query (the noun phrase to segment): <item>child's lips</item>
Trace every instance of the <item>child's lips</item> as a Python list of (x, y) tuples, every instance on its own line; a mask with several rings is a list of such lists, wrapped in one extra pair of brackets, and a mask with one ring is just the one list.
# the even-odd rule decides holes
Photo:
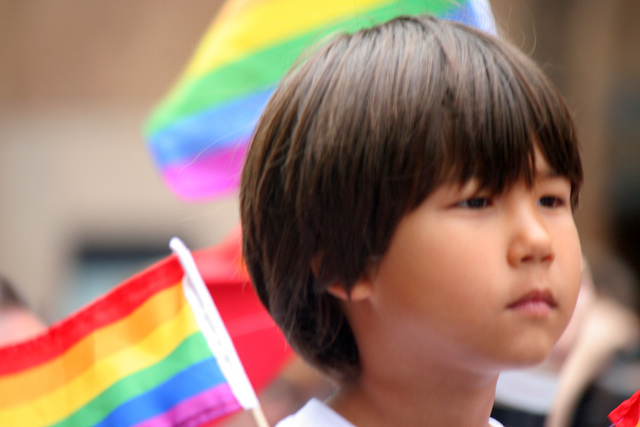
[(550, 290), (543, 290), (537, 289), (526, 293), (513, 302), (506, 307), (511, 310), (527, 313), (533, 315), (543, 315), (547, 314), (553, 309), (557, 308), (558, 304)]

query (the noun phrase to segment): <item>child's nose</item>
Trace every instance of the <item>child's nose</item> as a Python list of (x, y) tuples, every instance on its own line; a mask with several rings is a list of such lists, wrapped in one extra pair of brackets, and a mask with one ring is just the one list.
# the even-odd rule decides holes
[(508, 253), (508, 262), (514, 266), (552, 261), (554, 257), (551, 235), (547, 225), (535, 206), (517, 208), (513, 216), (512, 221), (513, 226)]

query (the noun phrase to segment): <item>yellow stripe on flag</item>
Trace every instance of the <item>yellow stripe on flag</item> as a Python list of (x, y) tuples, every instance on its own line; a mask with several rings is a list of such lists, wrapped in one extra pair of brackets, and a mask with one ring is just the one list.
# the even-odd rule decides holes
[(181, 282), (161, 291), (151, 297), (128, 316), (114, 323), (96, 331), (81, 340), (67, 351), (54, 359), (28, 370), (12, 375), (0, 377), (0, 409), (26, 402), (60, 387), (77, 377), (90, 368), (95, 361), (105, 358), (139, 342), (161, 325), (175, 317), (186, 303)]
[(185, 72), (184, 79), (196, 79), (216, 68), (252, 54), (264, 48), (319, 28), (339, 18), (354, 16), (383, 5), (393, 3), (389, 0), (327, 0), (317, 1), (285, 0), (272, 0), (270, 1), (249, 1), (229, 2), (228, 7), (222, 10), (205, 35)]
[(21, 427), (34, 427), (51, 424), (68, 416), (76, 411), (119, 380), (153, 365), (167, 356), (186, 338), (198, 330), (192, 311), (188, 304), (183, 304), (178, 316), (162, 325), (151, 334), (135, 345), (98, 361), (89, 369), (74, 380), (52, 392), (20, 405), (0, 410), (0, 425), (11, 425), (16, 420), (20, 420)]

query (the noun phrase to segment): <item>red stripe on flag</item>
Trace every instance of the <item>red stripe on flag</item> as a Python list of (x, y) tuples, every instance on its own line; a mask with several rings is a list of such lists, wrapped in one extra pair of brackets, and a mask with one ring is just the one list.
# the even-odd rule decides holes
[(111, 292), (57, 324), (53, 325), (45, 334), (31, 340), (6, 347), (0, 348), (0, 376), (25, 370), (55, 358), (62, 354), (75, 344), (94, 331), (128, 316), (132, 312), (143, 302), (158, 291), (172, 286), (182, 280), (183, 270), (176, 256), (171, 256), (139, 273), (124, 282)]

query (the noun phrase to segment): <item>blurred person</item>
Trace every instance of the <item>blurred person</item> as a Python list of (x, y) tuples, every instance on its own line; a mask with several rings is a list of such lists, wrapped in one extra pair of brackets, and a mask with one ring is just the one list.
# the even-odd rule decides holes
[[(557, 408), (549, 422), (551, 427), (567, 425), (574, 427), (609, 427), (610, 423), (606, 418), (608, 413), (637, 390), (640, 383), (640, 323), (637, 279), (633, 271), (620, 257), (613, 255), (609, 252), (592, 254), (591, 270), (597, 292), (596, 302), (586, 318), (575, 349), (566, 361), (566, 367), (563, 371), (564, 388), (558, 390)], [(566, 408), (566, 415), (560, 408)]]
[(28, 307), (23, 298), (19, 295), (17, 291), (7, 279), (0, 276), (0, 346), (9, 344), (30, 338), (46, 330), (46, 326)]

